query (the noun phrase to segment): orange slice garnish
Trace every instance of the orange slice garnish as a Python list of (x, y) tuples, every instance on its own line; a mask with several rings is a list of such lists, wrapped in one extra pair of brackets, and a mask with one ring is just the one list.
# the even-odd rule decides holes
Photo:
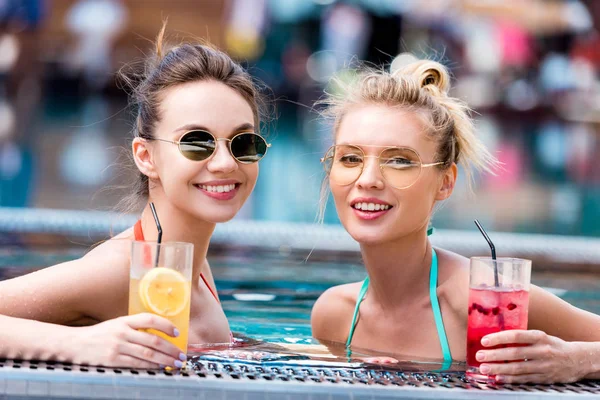
[(184, 310), (189, 301), (190, 295), (190, 282), (186, 281), (182, 274), (174, 270), (162, 267), (158, 267), (150, 270), (142, 279), (140, 283), (139, 290), (140, 299), (146, 308), (155, 314), (166, 317), (171, 317), (179, 314)]

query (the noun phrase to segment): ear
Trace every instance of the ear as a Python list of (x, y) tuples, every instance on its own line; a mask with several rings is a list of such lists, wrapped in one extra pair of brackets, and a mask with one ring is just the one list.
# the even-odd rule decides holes
[(436, 200), (440, 201), (441, 200), (445, 200), (450, 197), (454, 189), (457, 177), (458, 168), (456, 164), (452, 162), (452, 165), (443, 172), (443, 176), (442, 178), (441, 185), (436, 196)]
[(153, 179), (158, 179), (159, 177), (154, 165), (151, 152), (149, 146), (149, 142), (141, 138), (137, 137), (133, 139), (132, 146), (132, 150), (135, 163), (140, 172), (147, 176), (148, 178)]

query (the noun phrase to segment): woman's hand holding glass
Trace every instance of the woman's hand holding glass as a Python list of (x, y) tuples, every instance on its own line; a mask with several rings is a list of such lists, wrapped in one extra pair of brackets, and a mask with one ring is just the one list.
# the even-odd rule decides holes
[(522, 346), (484, 350), (480, 350), (476, 355), (477, 360), (482, 362), (480, 369), (482, 373), (496, 375), (496, 381), (502, 383), (540, 383), (549, 384), (558, 382), (565, 383), (578, 381), (587, 375), (591, 362), (586, 355), (586, 345), (593, 345), (593, 343), (576, 342), (569, 342), (537, 330), (508, 330), (485, 336), (482, 340), (482, 345), (488, 348), (496, 346), (517, 344)]
[(103, 322), (93, 326), (76, 328), (76, 337), (67, 344), (72, 352), (70, 359), (74, 364), (87, 364), (100, 365), (109, 367), (149, 368), (170, 367), (181, 368), (186, 359), (185, 355), (173, 344), (164, 339), (141, 330), (154, 329), (174, 337), (179, 335), (174, 325), (167, 319), (147, 313), (143, 313), (130, 316), (126, 316)]

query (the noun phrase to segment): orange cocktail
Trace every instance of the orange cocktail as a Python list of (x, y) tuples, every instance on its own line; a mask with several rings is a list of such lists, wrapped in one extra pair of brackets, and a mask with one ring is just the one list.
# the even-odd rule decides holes
[(175, 242), (158, 244), (154, 242), (141, 242), (135, 241), (132, 246), (129, 295), (129, 315), (147, 312), (166, 318), (174, 324), (180, 333), (178, 337), (172, 337), (154, 330), (147, 331), (166, 339), (174, 344), (185, 353), (187, 352), (190, 312), (191, 282), (191, 276), (193, 260), (193, 244)]

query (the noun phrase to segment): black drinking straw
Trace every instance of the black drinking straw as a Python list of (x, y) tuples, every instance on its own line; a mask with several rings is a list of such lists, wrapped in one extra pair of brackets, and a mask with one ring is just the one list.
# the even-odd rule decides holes
[[(161, 244), (162, 236), (162, 230), (156, 211), (154, 204), (151, 201), (150, 206), (151, 210), (155, 221), (158, 233), (157, 242), (159, 245)], [(160, 250), (160, 246), (158, 246), (157, 245), (157, 250), (155, 263), (155, 267), (158, 267), (159, 258)]]
[[(494, 281), (495, 287), (499, 288), (498, 267), (497, 267), (495, 247), (491, 240), (477, 219), (474, 222), (488, 243), (491, 250), (494, 268)], [(505, 330), (505, 325), (504, 320), (503, 313), (499, 313), (498, 318), (499, 316), (499, 321), (502, 331)]]
[(495, 247), (491, 240), (477, 219), (474, 222), (488, 243), (490, 247), (491, 250), (494, 268), (494, 281), (495, 287), (499, 287), (499, 282), (497, 265), (496, 260), (496, 254)]

